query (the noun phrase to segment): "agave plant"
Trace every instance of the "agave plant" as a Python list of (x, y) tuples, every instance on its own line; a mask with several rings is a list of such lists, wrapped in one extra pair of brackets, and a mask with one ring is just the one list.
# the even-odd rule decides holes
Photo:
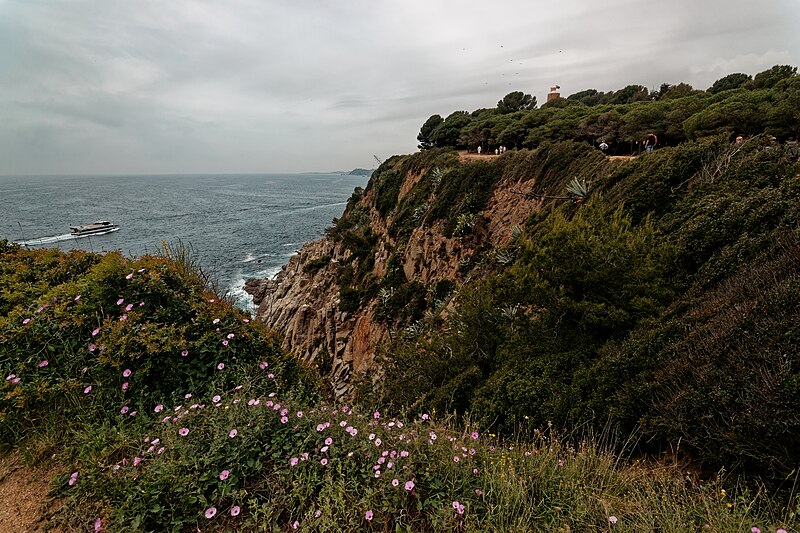
[(584, 178), (579, 180), (577, 177), (574, 177), (567, 188), (567, 191), (569, 195), (574, 197), (576, 202), (584, 202), (589, 192), (589, 187)]
[(515, 249), (504, 249), (502, 250), (497, 250), (496, 255), (496, 259), (499, 264), (504, 265), (509, 264), (514, 261), (515, 257)]
[(435, 167), (430, 173), (431, 181), (434, 187), (434, 191), (437, 189), (441, 182), (443, 173), (439, 167)]

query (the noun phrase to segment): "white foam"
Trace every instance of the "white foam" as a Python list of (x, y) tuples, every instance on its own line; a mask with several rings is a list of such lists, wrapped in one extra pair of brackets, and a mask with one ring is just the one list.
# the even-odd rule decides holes
[(58, 242), (94, 236), (105, 235), (117, 231), (118, 227), (107, 231), (95, 232), (90, 234), (80, 235), (76, 235), (71, 233), (60, 235), (20, 241), (15, 243), (24, 246), (35, 246), (51, 244)]
[[(236, 306), (254, 315), (257, 308), (253, 302), (252, 296), (244, 290), (246, 277), (240, 274), (231, 284), (227, 292), (234, 300)], [(255, 277), (265, 279), (274, 279), (277, 274), (281, 271), (282, 265), (257, 272), (247, 277)]]

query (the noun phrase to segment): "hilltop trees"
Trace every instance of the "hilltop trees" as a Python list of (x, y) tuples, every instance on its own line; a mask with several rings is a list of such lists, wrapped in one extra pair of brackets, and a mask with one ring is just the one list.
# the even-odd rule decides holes
[(497, 109), (500, 114), (506, 114), (524, 110), (530, 110), (535, 108), (537, 103), (535, 97), (533, 97), (529, 94), (525, 94), (520, 91), (515, 91), (508, 94), (499, 101), (498, 100)]
[(753, 78), (749, 75), (741, 73), (735, 73), (726, 76), (714, 82), (714, 84), (706, 91), (711, 94), (715, 94), (724, 91), (738, 88)]
[(447, 147), (475, 149), (479, 144), (490, 150), (500, 145), (516, 148), (535, 148), (545, 141), (575, 140), (594, 144), (603, 140), (613, 145), (616, 154), (635, 152), (645, 133), (651, 131), (658, 133), (661, 146), (674, 146), (692, 139), (720, 134), (752, 136), (765, 131), (781, 140), (798, 135), (797, 103), (800, 98), (800, 83), (795, 66), (777, 65), (752, 77), (742, 73), (734, 73), (719, 79), (706, 91), (696, 89), (687, 83), (663, 84), (652, 93), (645, 86), (632, 84), (616, 91), (602, 92), (595, 89), (588, 89), (548, 102), (537, 109), (536, 98), (519, 91), (509, 93), (497, 102), (497, 108), (479, 109), (471, 113), (457, 111), (444, 119), (439, 115), (432, 115), (422, 126), (418, 139), (422, 150), (438, 147)]
[(434, 147), (432, 134), (435, 129), (443, 123), (443, 119), (440, 115), (436, 114), (430, 117), (423, 125), (417, 138), (420, 143), (419, 147), (422, 151)]

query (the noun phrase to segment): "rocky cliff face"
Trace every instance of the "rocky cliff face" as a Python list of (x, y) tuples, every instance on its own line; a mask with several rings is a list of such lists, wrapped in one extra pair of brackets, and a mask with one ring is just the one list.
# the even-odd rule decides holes
[[(353, 261), (350, 251), (340, 240), (327, 236), (303, 246), (273, 280), (249, 280), (245, 289), (252, 295), (257, 306), (257, 317), (284, 335), (284, 348), (313, 365), (317, 365), (328, 380), (336, 398), (346, 398), (352, 394), (356, 377), (380, 379), (380, 369), (376, 361), (376, 353), (381, 344), (391, 338), (390, 326), (377, 318), (381, 298), (375, 297), (363, 302), (355, 312), (340, 311), (340, 288), (337, 273), (341, 267)], [(389, 261), (395, 253), (401, 254), (400, 264), (406, 279), (415, 281), (427, 287), (442, 280), (451, 280), (457, 287), (469, 277), (464, 268), (478, 248), (495, 247), (507, 240), (514, 226), (521, 225), (540, 205), (518, 193), (531, 185), (519, 179), (500, 180), (494, 188), (485, 209), (478, 213), (476, 228), (468, 237), (446, 236), (444, 219), (430, 225), (422, 224), (412, 229), (409, 236), (400, 243), (391, 234), (393, 213), (386, 217), (381, 216), (376, 208), (376, 188), (371, 189), (356, 203), (348, 206), (348, 211), (357, 206), (366, 213), (371, 234), (377, 237), (371, 273), (377, 280), (386, 275)], [(418, 185), (426, 169), (406, 173), (397, 193), (398, 204)], [(425, 205), (430, 205), (435, 198), (432, 194)]]

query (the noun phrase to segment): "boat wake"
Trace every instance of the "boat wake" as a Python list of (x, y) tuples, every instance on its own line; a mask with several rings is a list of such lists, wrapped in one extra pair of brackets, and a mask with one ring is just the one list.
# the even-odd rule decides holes
[(71, 240), (93, 236), (104, 235), (115, 231), (119, 228), (115, 228), (107, 231), (98, 232), (84, 235), (77, 235), (70, 233), (54, 236), (19, 241), (15, 241), (15, 243), (23, 246), (33, 246), (46, 245), (64, 241)]

